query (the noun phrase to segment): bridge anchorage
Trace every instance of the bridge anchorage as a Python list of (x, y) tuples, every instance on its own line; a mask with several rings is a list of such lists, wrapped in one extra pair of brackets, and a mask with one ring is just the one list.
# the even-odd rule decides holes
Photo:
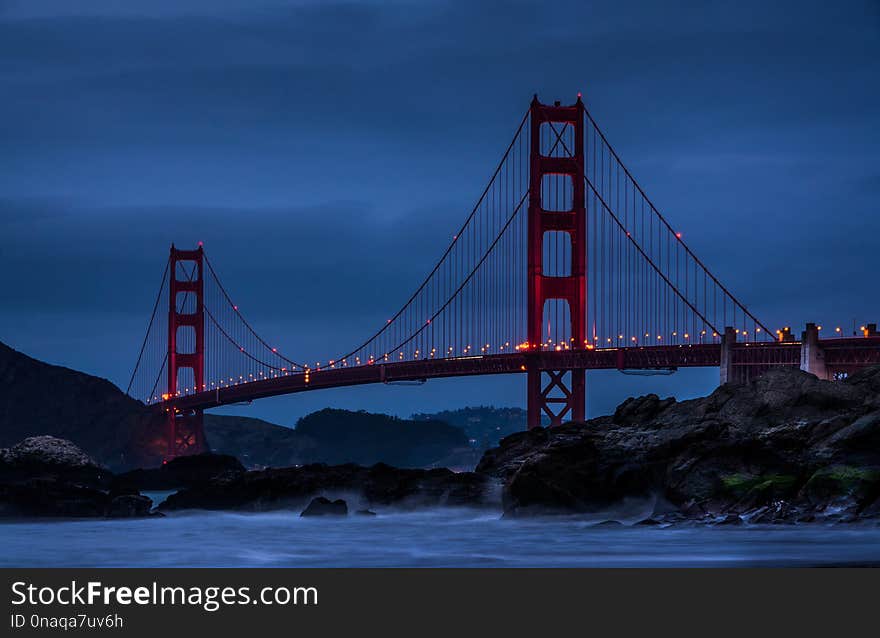
[[(171, 249), (147, 331), (126, 392), (163, 412), (164, 430), (158, 437), (166, 459), (206, 450), (202, 411), (221, 405), (250, 402), (263, 397), (360, 384), (416, 385), (433, 378), (498, 374), (526, 374), (528, 427), (585, 419), (586, 370), (611, 369), (640, 374), (666, 374), (683, 367), (718, 367), (721, 382), (744, 382), (774, 367), (798, 367), (824, 378), (838, 378), (880, 361), (880, 336), (874, 323), (862, 326), (856, 335), (844, 337), (839, 327), (822, 335), (821, 326), (809, 323), (798, 341), (788, 328), (772, 333), (714, 276), (655, 207), (618, 156), (579, 96), (573, 105), (543, 104), (535, 96), (478, 200), (424, 280), (389, 319), (355, 348), (327, 359), (324, 352), (291, 359), (254, 330), (228, 295), (201, 244), (194, 250)], [(167, 299), (167, 322), (163, 325), (158, 308)]]

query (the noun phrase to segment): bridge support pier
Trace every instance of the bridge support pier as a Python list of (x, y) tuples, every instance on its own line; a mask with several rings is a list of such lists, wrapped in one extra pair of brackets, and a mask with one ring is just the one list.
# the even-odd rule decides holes
[(825, 363), (825, 353), (819, 345), (819, 332), (816, 323), (807, 323), (806, 328), (802, 335), (801, 350), (801, 358), (800, 369), (816, 376), (820, 379), (827, 380), (829, 379)]
[(540, 426), (545, 415), (548, 419), (550, 427), (560, 425), (566, 420), (578, 422), (585, 420), (585, 391), (586, 371), (582, 369), (564, 370), (542, 370), (536, 366), (528, 368), (527, 377), (527, 421), (529, 429)]
[(727, 326), (724, 330), (721, 341), (720, 368), (720, 384), (732, 383), (737, 380), (734, 373), (733, 360), (733, 348), (737, 339), (735, 328)]

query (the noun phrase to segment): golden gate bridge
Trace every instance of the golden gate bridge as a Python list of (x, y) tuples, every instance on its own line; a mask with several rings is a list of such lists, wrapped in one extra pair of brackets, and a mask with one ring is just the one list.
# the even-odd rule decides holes
[(162, 412), (167, 458), (204, 451), (203, 411), (212, 407), (316, 389), (375, 383), (422, 382), (431, 378), (518, 373), (527, 375), (528, 427), (585, 420), (585, 370), (608, 369), (661, 373), (683, 367), (720, 367), (720, 382), (745, 382), (773, 367), (798, 367), (829, 380), (880, 362), (880, 336), (875, 323), (861, 327), (859, 336), (820, 339), (820, 327), (809, 323), (799, 340), (787, 328), (772, 331), (720, 282), (649, 199), (608, 141), (579, 95), (574, 105), (541, 104), (535, 96), (479, 198), (427, 276), (395, 314), (358, 345), (315, 362), (289, 355), (255, 330), (233, 302), (202, 246), (185, 251), (172, 246), (148, 328), (126, 392)]

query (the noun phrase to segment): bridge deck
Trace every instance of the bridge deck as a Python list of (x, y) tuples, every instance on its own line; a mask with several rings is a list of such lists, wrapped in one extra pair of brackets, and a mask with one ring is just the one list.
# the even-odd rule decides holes
[[(505, 354), (381, 363), (369, 365), (327, 367), (211, 389), (173, 399), (166, 404), (181, 410), (202, 409), (274, 396), (320, 389), (378, 383), (402, 382), (436, 378), (523, 373), (529, 365), (548, 370), (579, 369), (662, 369), (692, 367), (716, 367), (720, 365), (721, 344), (699, 344), (654, 346)], [(801, 342), (786, 342), (735, 343), (732, 354), (734, 367), (751, 368), (750, 372), (777, 367), (796, 367), (800, 365)], [(826, 365), (834, 372), (851, 372), (868, 365), (880, 365), (880, 337), (822, 340), (821, 345), (826, 357)]]

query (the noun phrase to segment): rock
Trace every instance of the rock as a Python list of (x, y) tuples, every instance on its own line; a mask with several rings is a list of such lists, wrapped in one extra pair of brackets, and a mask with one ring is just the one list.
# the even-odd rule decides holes
[(113, 482), (113, 475), (97, 464), (79, 448), (70, 441), (49, 436), (29, 437), (8, 449), (0, 450), (0, 517), (116, 517), (147, 516), (153, 501), (134, 490), (115, 490), (108, 492), (106, 487)]
[(111, 473), (102, 468), (72, 442), (51, 436), (37, 436), (28, 438), (9, 448), (0, 450), (0, 481), (6, 482), (36, 478), (52, 478), (97, 488), (106, 484), (111, 477)]
[(355, 511), (355, 515), (362, 516), (377, 516), (376, 512), (374, 512), (368, 509), (360, 509)]
[(10, 448), (0, 452), (0, 460), (7, 464), (19, 466), (32, 465), (70, 468), (97, 467), (95, 462), (72, 442), (51, 436), (37, 436), (27, 438)]
[(227, 455), (207, 453), (180, 457), (163, 464), (160, 468), (135, 470), (118, 475), (113, 482), (113, 489), (118, 490), (132, 489), (139, 490), (168, 490), (194, 486), (225, 474), (239, 474), (245, 471), (244, 466), (235, 457)]
[(105, 492), (89, 487), (68, 483), (51, 478), (36, 478), (8, 484), (0, 484), (0, 515), (7, 517), (103, 517), (106, 513), (109, 500)]
[(654, 418), (676, 402), (675, 398), (669, 397), (661, 401), (656, 393), (636, 398), (627, 398), (616, 410), (613, 417), (613, 421), (618, 424), (630, 424), (646, 422)]
[(129, 494), (113, 497), (107, 510), (107, 516), (113, 518), (122, 518), (141, 517), (148, 516), (152, 507), (152, 500), (146, 496)]
[(320, 496), (313, 499), (305, 509), (300, 514), (301, 517), (315, 516), (347, 516), (348, 510), (346, 502), (341, 499), (332, 501), (322, 496)]
[(502, 482), (505, 516), (557, 513), (594, 513), (627, 499), (656, 494), (689, 520), (729, 520), (748, 514), (760, 522), (789, 523), (812, 517), (821, 520), (855, 512), (861, 519), (880, 516), (871, 506), (880, 495), (880, 366), (839, 382), (822, 381), (797, 369), (775, 369), (747, 384), (721, 386), (707, 397), (681, 402), (649, 395), (624, 401), (613, 415), (553, 428), (538, 428), (503, 438), (499, 446), (486, 452), (476, 470)]
[(836, 506), (838, 509), (852, 507), (858, 508), (858, 503), (866, 506), (880, 491), (880, 467), (861, 467), (846, 465), (834, 465), (821, 468), (811, 475), (801, 491), (801, 497), (817, 508), (826, 509), (830, 506)]
[(730, 514), (722, 519), (714, 523), (714, 525), (719, 526), (738, 526), (743, 525), (743, 521), (741, 517), (734, 514)]
[(492, 503), (492, 480), (484, 475), (472, 473), (455, 473), (445, 469), (402, 469), (380, 464), (367, 468), (352, 464), (330, 466), (322, 464), (313, 464), (300, 467), (273, 469), (235, 473), (228, 472), (178, 491), (158, 506), (162, 510), (199, 509), (222, 509), (260, 511), (302, 508), (313, 498), (327, 492), (350, 493), (367, 505), (393, 505), (400, 507), (479, 506)]

